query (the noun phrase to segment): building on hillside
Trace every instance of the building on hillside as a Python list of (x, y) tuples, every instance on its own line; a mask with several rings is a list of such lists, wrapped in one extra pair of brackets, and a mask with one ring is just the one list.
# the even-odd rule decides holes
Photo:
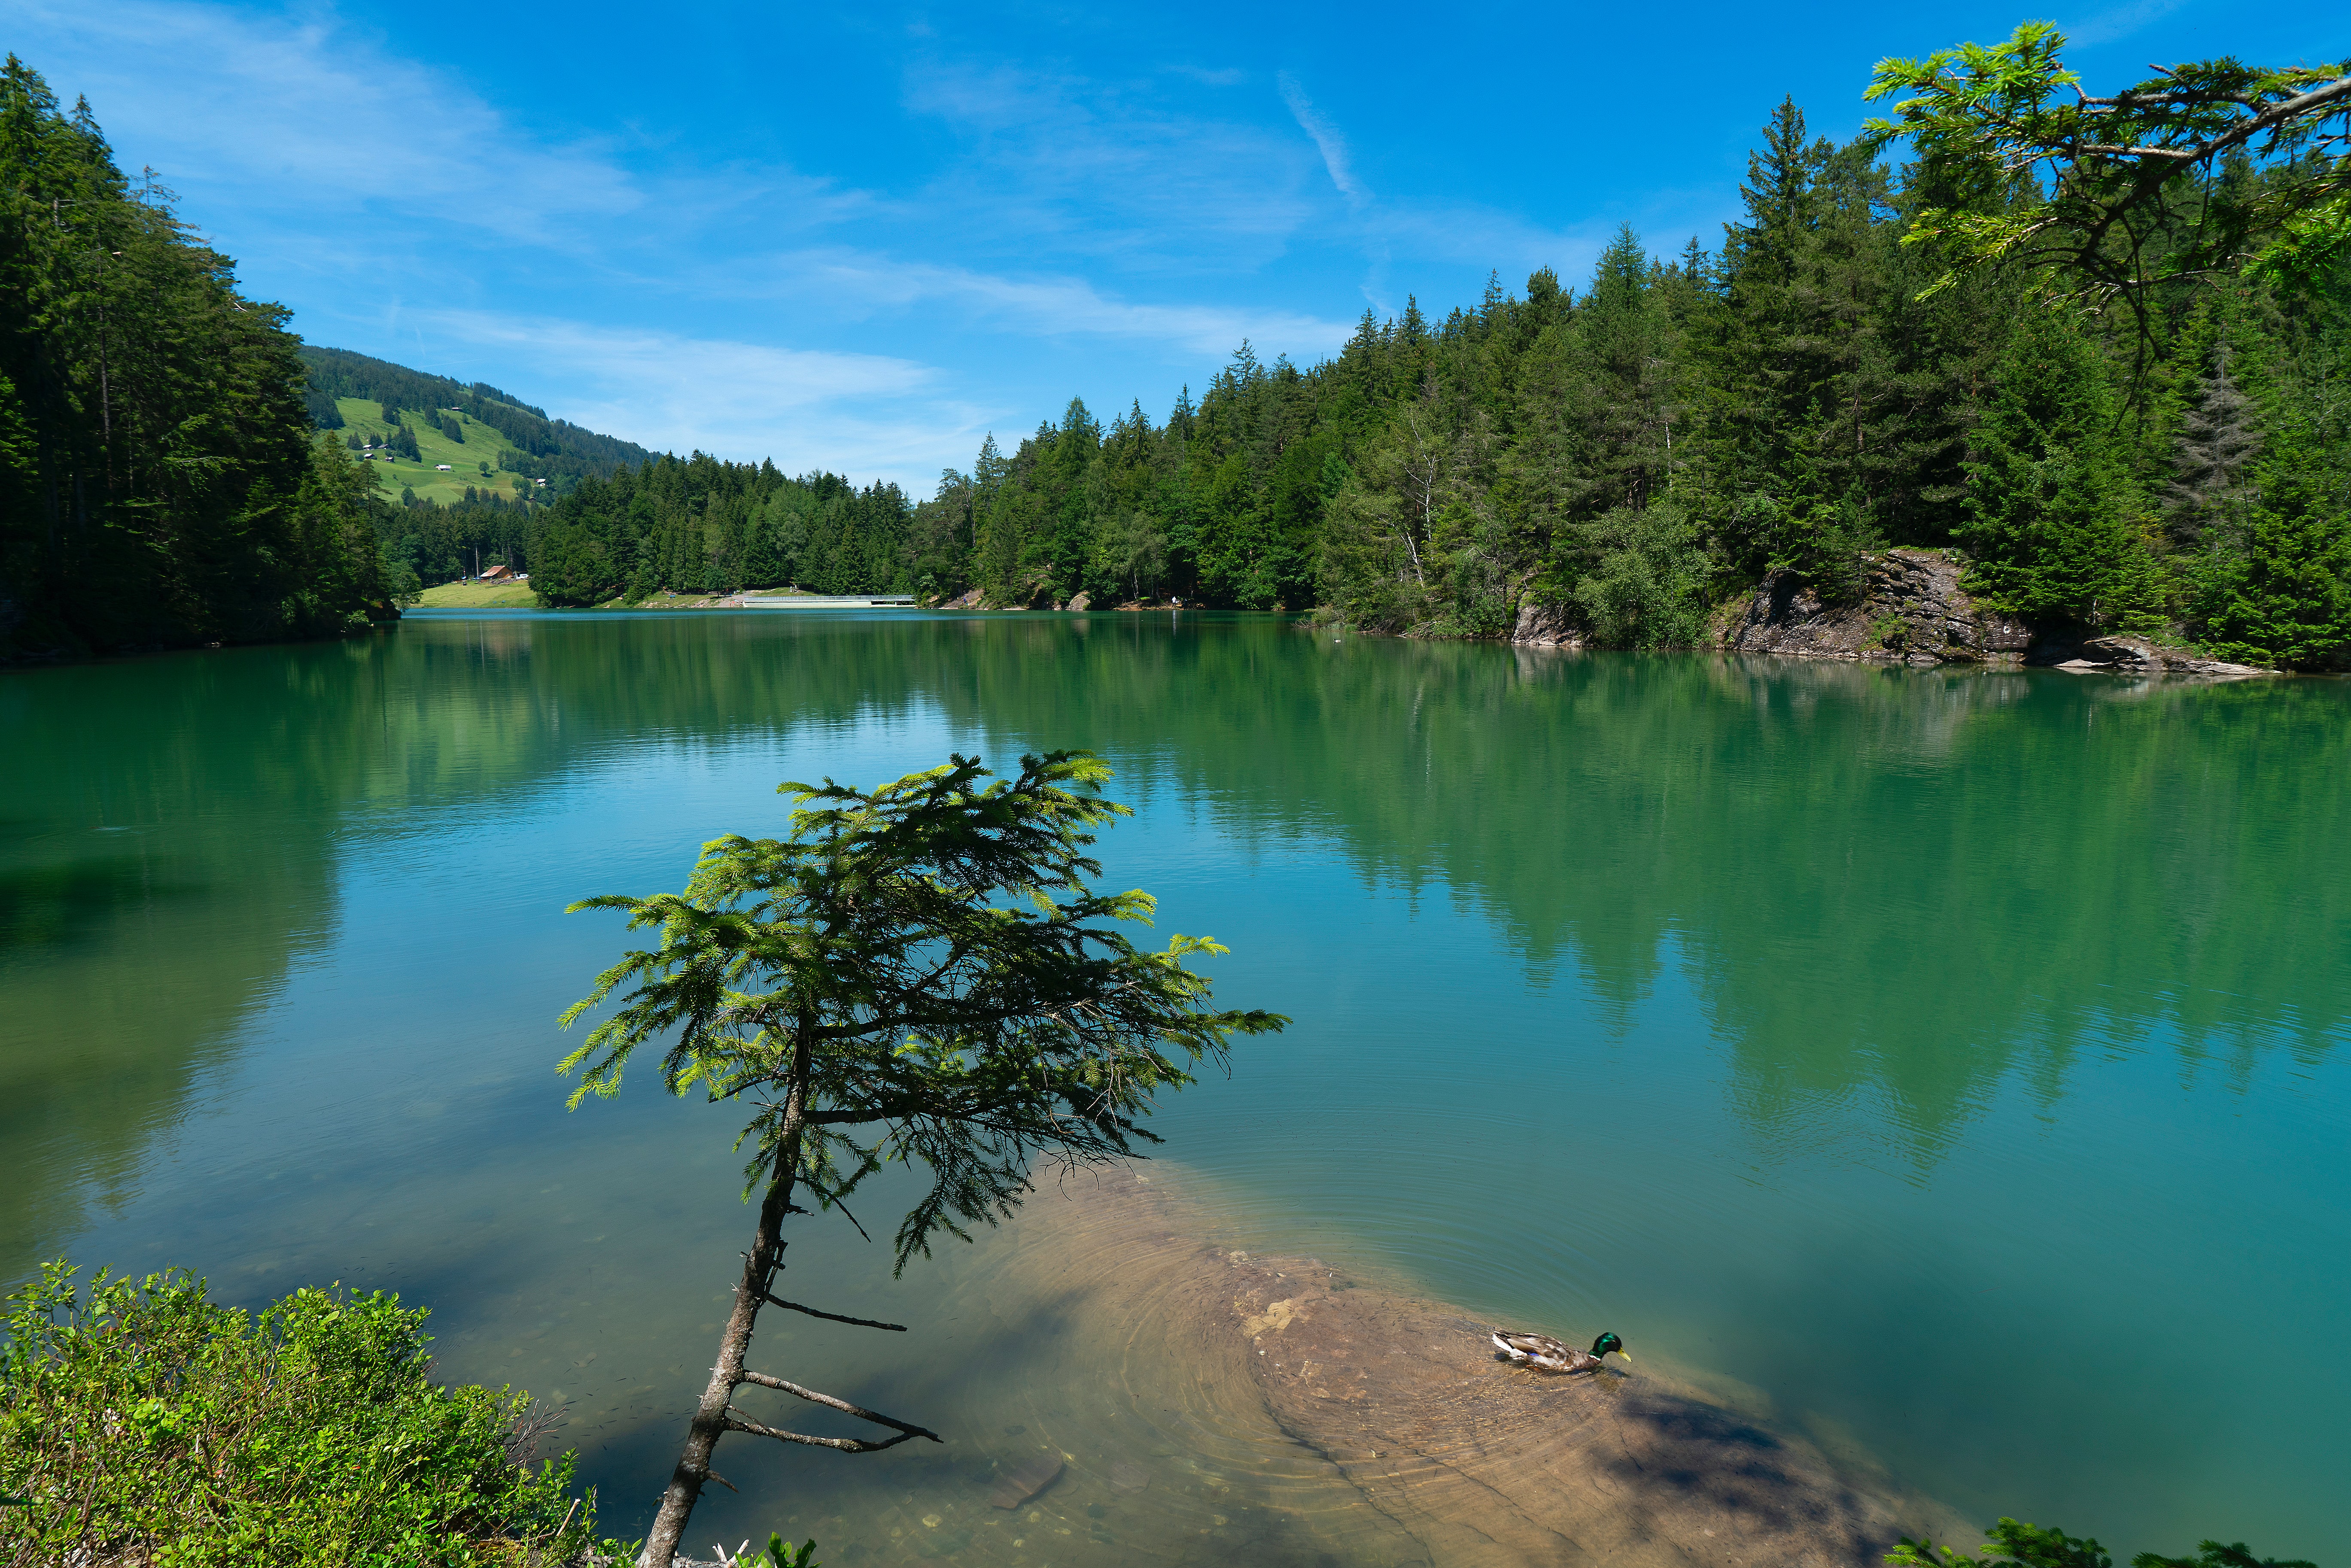
[(453, 465), (444, 463), (435, 465), (438, 472), (452, 472), (454, 468)]
[(482, 572), (480, 581), (499, 581), (512, 580), (515, 575), (506, 564), (497, 564)]

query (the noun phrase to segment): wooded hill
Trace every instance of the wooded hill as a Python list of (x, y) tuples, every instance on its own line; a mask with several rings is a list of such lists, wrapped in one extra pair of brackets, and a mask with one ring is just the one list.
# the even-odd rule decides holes
[(584, 479), (652, 461), (647, 449), (555, 419), (482, 382), (471, 386), (347, 350), (305, 346), (298, 351), (307, 371), (309, 416), (366, 465), (381, 497), (398, 505), (379, 528), (389, 569), (401, 581), (442, 582), (496, 561), (518, 566), (526, 559), (531, 512)]
[(606, 476), (623, 465), (644, 465), (655, 455), (638, 444), (549, 417), (545, 411), (486, 383), (461, 383), (451, 378), (429, 374), (350, 350), (306, 345), (298, 350), (308, 373), (308, 404), (312, 419), (322, 429), (346, 429), (342, 402), (355, 399), (427, 417), (443, 411), (458, 413), (494, 431), (517, 456), (507, 466), (517, 475), (556, 482), (590, 476)]

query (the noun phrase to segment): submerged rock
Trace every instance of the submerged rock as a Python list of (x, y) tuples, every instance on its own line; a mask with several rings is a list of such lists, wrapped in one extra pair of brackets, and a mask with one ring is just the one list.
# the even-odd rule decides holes
[(1920, 1506), (1844, 1474), (1809, 1442), (1707, 1401), (1642, 1369), (1573, 1376), (1541, 1374), (1502, 1363), (1487, 1340), (1490, 1326), (1442, 1304), (1345, 1285), (1311, 1260), (1250, 1259), (1232, 1262), (1231, 1323), (1257, 1351), (1248, 1360), (1274, 1417), (1293, 1438), (1323, 1456), (1438, 1563), (1697, 1562), (1875, 1563), (1920, 1518)]
[[(1613, 1326), (1635, 1340), (1632, 1375), (1547, 1376), (1499, 1362), (1487, 1338), (1493, 1326), (1456, 1306), (1344, 1277), (1312, 1258), (1228, 1251), (1207, 1239), (1210, 1218), (1161, 1174), (1147, 1185), (1122, 1173), (1092, 1174), (1023, 1210), (1017, 1246), (1021, 1260), (987, 1293), (1005, 1322), (1054, 1323), (1023, 1377), (1022, 1423), (1075, 1458), (1040, 1507), (1052, 1530), (1081, 1530), (1098, 1503), (1127, 1540), (1181, 1542), (1213, 1531), (1221, 1560), (1301, 1566), (1336, 1561), (1495, 1568), (1590, 1563), (1625, 1568), (1876, 1563), (1903, 1534), (1949, 1536), (1965, 1528), (1948, 1510), (1897, 1485), (1865, 1456), (1840, 1443), (1834, 1452), (1765, 1415), (1759, 1396), (1710, 1395), (1639, 1343), (1638, 1324), (1520, 1324), (1582, 1336)], [(1083, 1393), (1065, 1412), (1042, 1392), (1063, 1375)], [(1002, 1449), (993, 1486), (1036, 1451)]]
[(2031, 629), (2016, 618), (1980, 609), (1960, 585), (1962, 567), (1949, 552), (1899, 548), (1863, 558), (1863, 595), (1857, 603), (1830, 606), (1791, 571), (1769, 573), (1740, 613), (1723, 629), (1722, 644), (1732, 651), (1924, 664), (2012, 662), (2033, 642)]

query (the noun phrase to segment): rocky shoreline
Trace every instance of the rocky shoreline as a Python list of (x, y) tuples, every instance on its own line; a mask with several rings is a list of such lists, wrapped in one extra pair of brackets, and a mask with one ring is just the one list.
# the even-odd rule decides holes
[[(1863, 558), (1863, 591), (1856, 602), (1826, 605), (1813, 589), (1785, 570), (1769, 573), (1748, 599), (1726, 608), (1711, 626), (1710, 644), (1729, 652), (1917, 665), (1967, 664), (2232, 680), (2280, 673), (2213, 659), (2144, 637), (2104, 634), (2079, 626), (2037, 625), (1979, 606), (1962, 585), (1964, 564), (1952, 551), (1897, 548)], [(1521, 610), (1510, 642), (1520, 646), (1581, 647), (1581, 637), (1558, 610), (1528, 605)]]

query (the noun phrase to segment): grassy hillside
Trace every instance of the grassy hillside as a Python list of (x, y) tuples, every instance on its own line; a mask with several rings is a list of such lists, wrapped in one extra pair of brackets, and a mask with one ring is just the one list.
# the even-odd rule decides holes
[[(381, 404), (368, 399), (344, 398), (335, 400), (345, 436), (354, 434), (379, 445), (371, 464), (381, 486), (394, 499), (405, 486), (444, 507), (464, 503), (466, 487), (494, 492), (510, 501), (517, 497), (517, 483), (536, 499), (545, 497), (547, 489), (514, 467), (511, 459), (521, 455), (502, 434), (467, 415), (444, 413), (458, 421), (466, 437), (461, 444), (425, 421), (429, 411), (402, 410), (405, 423), (415, 434), (420, 460), (392, 456), (380, 446), (392, 428), (382, 419)], [(450, 465), (451, 472), (439, 472), (441, 464)]]
[(423, 590), (418, 602), (427, 608), (504, 609), (534, 607), (538, 602), (537, 595), (528, 584), (460, 581), (436, 585)]
[(436, 409), (460, 414), (467, 423), (467, 444), (473, 441), (472, 425), (486, 423), (509, 448), (508, 466), (528, 476), (550, 480), (550, 487), (560, 490), (584, 477), (608, 477), (622, 465), (641, 466), (655, 455), (633, 443), (584, 429), (485, 382), (465, 383), (344, 350), (304, 344), (298, 351), (307, 376), (306, 400), (315, 423), (325, 429), (345, 429), (351, 400), (421, 413)]

